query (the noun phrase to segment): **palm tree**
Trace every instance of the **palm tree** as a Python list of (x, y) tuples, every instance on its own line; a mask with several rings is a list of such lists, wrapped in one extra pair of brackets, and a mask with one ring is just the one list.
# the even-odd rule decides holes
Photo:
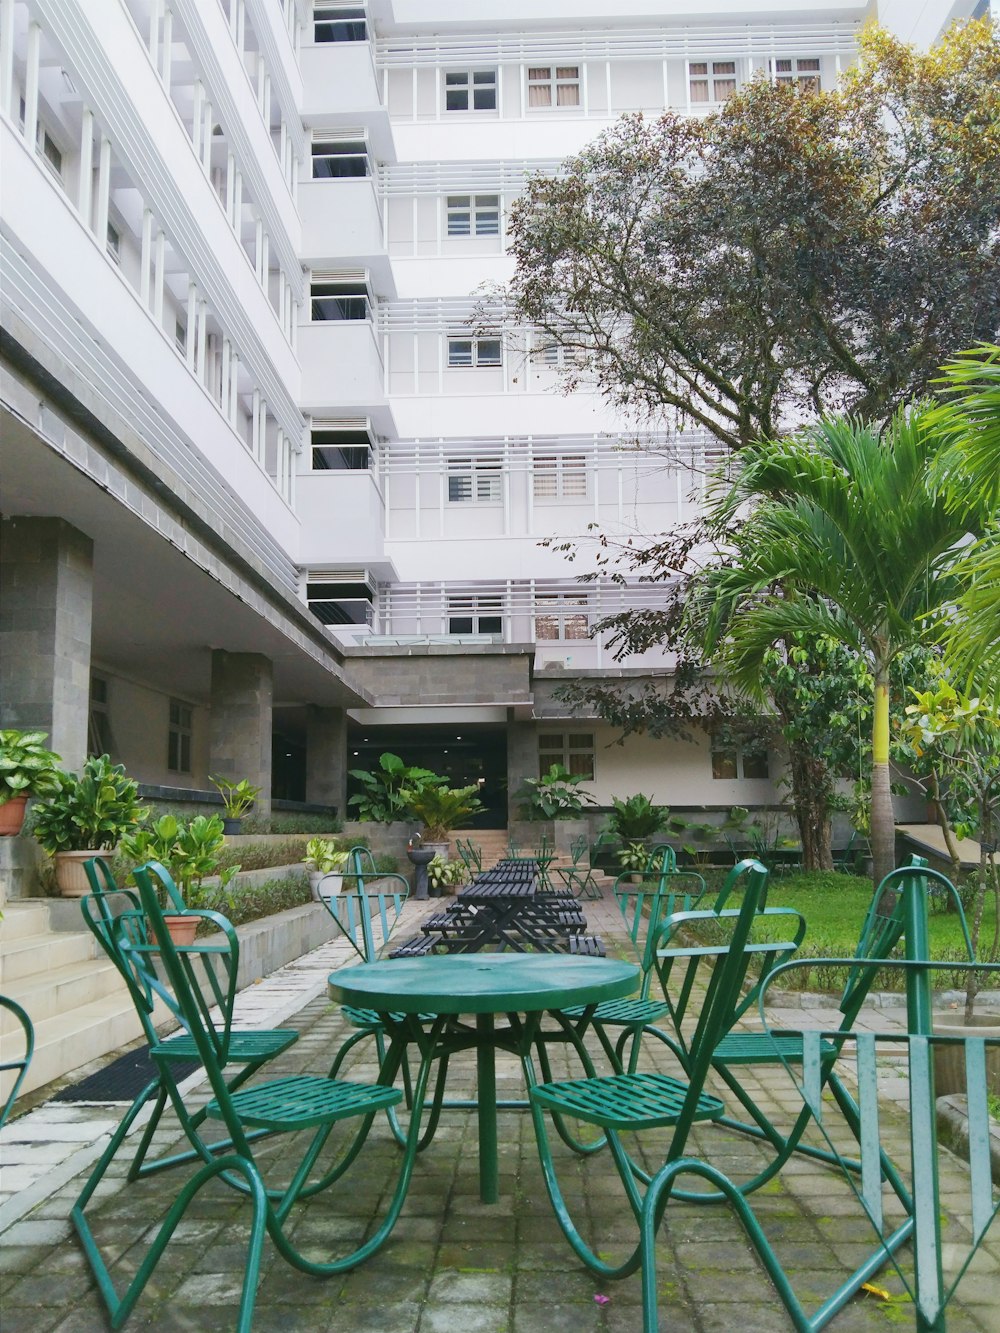
[(794, 437), (752, 446), (740, 453), (735, 477), (716, 501), (712, 516), (722, 532), (749, 506), (749, 517), (735, 528), (730, 552), (706, 572), (692, 614), (703, 624), (707, 648), (739, 686), (761, 699), (765, 656), (770, 646), (792, 634), (825, 635), (866, 656), (874, 678), (871, 829), (875, 877), (877, 883), (894, 865), (894, 826), (889, 777), (889, 669), (905, 645), (932, 632), (922, 619), (953, 599), (957, 586), (952, 572), (959, 544), (984, 530), (984, 504), (981, 495), (945, 497), (933, 482), (934, 466), (948, 443), (924, 404), (897, 413), (882, 429), (847, 418), (825, 419)]
[(985, 537), (965, 551), (959, 569), (967, 584), (958, 605), (960, 614), (948, 621), (946, 637), (949, 663), (961, 674), (973, 678), (1000, 703), (1000, 346), (984, 345), (965, 353), (944, 368), (945, 381), (957, 395), (938, 411), (937, 421), (949, 434), (951, 446), (941, 457), (941, 476), (952, 504), (959, 505), (970, 488), (977, 490), (992, 513), (992, 524)]

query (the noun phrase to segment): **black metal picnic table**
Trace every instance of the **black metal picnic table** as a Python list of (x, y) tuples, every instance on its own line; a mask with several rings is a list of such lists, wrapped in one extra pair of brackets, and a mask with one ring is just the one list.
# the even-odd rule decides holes
[(491, 870), (476, 877), (472, 884), (460, 891), (454, 905), (424, 922), (421, 929), (449, 952), (470, 953), (486, 949), (524, 951), (598, 953), (602, 951), (598, 941), (591, 941), (589, 947), (580, 947), (579, 940), (586, 928), (586, 921), (577, 903), (541, 889), (539, 868), (533, 861), (501, 861)]

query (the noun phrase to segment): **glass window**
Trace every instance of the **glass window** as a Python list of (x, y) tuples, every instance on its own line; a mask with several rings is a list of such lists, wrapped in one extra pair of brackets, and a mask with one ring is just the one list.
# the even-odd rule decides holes
[(115, 745), (111, 728), (109, 698), (109, 687), (106, 679), (97, 675), (91, 675), (88, 727), (88, 756), (100, 756), (105, 754), (115, 758)]
[(544, 776), (553, 764), (559, 764), (570, 772), (591, 781), (595, 779), (595, 750), (593, 733), (556, 733), (544, 732), (538, 736), (539, 775)]
[(501, 340), (497, 338), (448, 338), (448, 367), (497, 367), (502, 365), (502, 353)]
[(456, 236), (485, 235), (490, 236), (499, 236), (499, 195), (455, 195), (447, 197), (447, 236)]
[(711, 755), (712, 775), (714, 779), (731, 780), (740, 778), (749, 779), (768, 779), (770, 775), (767, 741), (759, 735), (735, 738), (731, 735), (713, 735), (711, 743)]
[(44, 157), (57, 176), (62, 178), (63, 157), (62, 153), (48, 132), (44, 128), (41, 132), (41, 144)]
[(535, 624), (535, 639), (541, 641), (583, 639), (589, 638), (589, 621), (586, 612), (587, 600), (584, 594), (547, 594), (536, 597)]
[(316, 471), (337, 470), (369, 470), (371, 457), (371, 440), (366, 431), (343, 428), (321, 428), (311, 430), (312, 469)]
[(802, 90), (814, 92), (821, 90), (820, 60), (816, 58), (776, 58), (771, 61), (771, 72), (774, 83), (797, 87)]
[(713, 61), (689, 62), (689, 95), (691, 104), (706, 104), (723, 102), (736, 91), (737, 84), (736, 73), (736, 61)]
[(314, 39), (318, 43), (364, 41), (368, 38), (364, 6), (336, 6), (316, 5), (314, 12)]
[(501, 611), (501, 601), (499, 597), (492, 597), (472, 595), (468, 596), (448, 598), (448, 633), (456, 635), (482, 634), (501, 635), (503, 631), (503, 623)]
[(577, 107), (581, 106), (580, 81), (580, 67), (576, 65), (560, 66), (533, 66), (528, 68), (527, 75), (529, 108), (568, 107)]
[(587, 473), (586, 460), (583, 455), (543, 455), (535, 457), (533, 465), (533, 491), (535, 498), (578, 498), (587, 496)]
[(370, 625), (374, 622), (373, 592), (366, 582), (319, 581), (306, 583), (306, 596), (308, 608), (321, 623), (329, 625)]
[(313, 142), (311, 146), (312, 162), (312, 175), (314, 179), (332, 179), (350, 177), (365, 177), (371, 174), (367, 143), (363, 140), (325, 140)]
[(114, 262), (119, 263), (120, 259), (121, 235), (117, 228), (109, 221), (107, 228), (107, 252)]
[(448, 499), (450, 503), (499, 503), (502, 498), (502, 487), (501, 466), (499, 461), (482, 461), (469, 458), (450, 458), (448, 462)]
[(167, 766), (169, 771), (183, 773), (191, 773), (191, 746), (193, 726), (193, 711), (191, 706), (178, 700), (170, 699), (169, 706), (168, 748)]
[(495, 111), (497, 107), (497, 74), (495, 69), (486, 70), (445, 72), (445, 109), (450, 112), (479, 111)]
[(370, 314), (369, 301), (366, 287), (359, 283), (334, 283), (312, 282), (311, 287), (311, 317), (313, 321), (367, 320)]

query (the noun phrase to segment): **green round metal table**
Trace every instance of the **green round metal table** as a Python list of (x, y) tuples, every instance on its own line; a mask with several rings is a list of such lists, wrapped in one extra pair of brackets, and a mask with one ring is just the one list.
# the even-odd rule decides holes
[[(397, 1052), (411, 1041), (419, 1044), (425, 1061), (474, 1047), (477, 1057), (480, 1190), (482, 1201), (492, 1203), (498, 1200), (497, 1119), (495, 1052), (498, 1046), (515, 1052), (527, 1063), (544, 1014), (578, 1006), (591, 1010), (603, 1001), (625, 997), (637, 988), (640, 971), (634, 964), (617, 960), (548, 954), (500, 953), (432, 956), (384, 961), (341, 969), (329, 975), (328, 986), (331, 997), (347, 1005), (374, 1010), (382, 1016)], [(422, 1031), (417, 1016), (436, 1015), (430, 1038)], [(474, 1031), (458, 1021), (461, 1015), (475, 1016)], [(509, 1016), (506, 1027), (496, 1028), (497, 1014)], [(414, 1106), (412, 1114), (421, 1115), (423, 1106)]]

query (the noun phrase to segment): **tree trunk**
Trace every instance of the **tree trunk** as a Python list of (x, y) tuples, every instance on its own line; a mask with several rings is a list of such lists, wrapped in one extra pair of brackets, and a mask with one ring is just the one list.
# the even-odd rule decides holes
[(873, 725), (871, 811), (871, 836), (874, 882), (876, 887), (895, 866), (895, 831), (889, 769), (889, 686), (887, 665), (876, 665)]
[(802, 846), (803, 866), (805, 870), (829, 870), (833, 868), (831, 823), (829, 813), (832, 785), (827, 765), (802, 748), (790, 747), (789, 759), (793, 809)]
[[(937, 773), (933, 772), (931, 776), (932, 787), (930, 795), (934, 806), (938, 824), (941, 829), (949, 857), (952, 872), (951, 876), (953, 883), (957, 883), (961, 870), (961, 858), (958, 850), (957, 843), (941, 798), (940, 783)], [(949, 911), (953, 908), (954, 904), (949, 902)]]

